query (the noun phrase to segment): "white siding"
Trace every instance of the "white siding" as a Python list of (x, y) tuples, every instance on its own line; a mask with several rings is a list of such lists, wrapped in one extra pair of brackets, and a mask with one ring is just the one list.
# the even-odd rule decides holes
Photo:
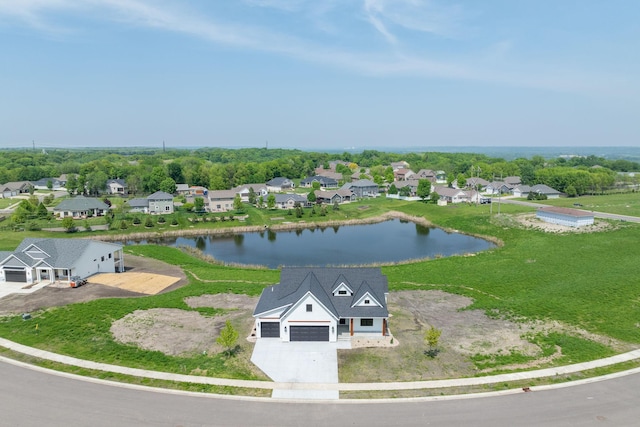
[[(310, 294), (306, 294), (289, 313), (287, 313), (281, 324), (281, 337), (282, 341), (289, 341), (290, 326), (330, 326), (329, 340), (333, 342), (337, 341), (337, 320)], [(311, 313), (306, 311), (307, 304), (312, 304), (312, 309)]]
[(353, 318), (353, 328), (355, 333), (377, 333), (382, 334), (382, 330), (383, 320), (382, 318), (373, 318), (373, 326), (361, 326), (361, 318)]

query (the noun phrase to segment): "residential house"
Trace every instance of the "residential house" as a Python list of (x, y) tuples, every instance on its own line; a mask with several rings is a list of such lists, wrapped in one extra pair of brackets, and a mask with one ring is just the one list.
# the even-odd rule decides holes
[(367, 179), (363, 179), (352, 182), (344, 184), (341, 188), (341, 190), (349, 190), (358, 198), (374, 197), (378, 197), (379, 193), (379, 189), (378, 185), (374, 182)]
[(17, 182), (8, 182), (4, 184), (0, 185), (0, 197), (5, 198), (10, 198), (16, 196), (20, 194), (29, 193), (33, 187), (30, 181), (19, 181)]
[(249, 202), (249, 200), (251, 191), (252, 189), (256, 198), (263, 197), (267, 196), (269, 192), (266, 184), (253, 183), (255, 184), (246, 184), (238, 186), (234, 189), (236, 193), (240, 195), (242, 202)]
[(536, 217), (541, 220), (550, 223), (573, 227), (579, 227), (594, 224), (594, 214), (591, 212), (581, 210), (550, 206), (541, 208), (536, 211)]
[(437, 176), (435, 171), (428, 169), (420, 169), (413, 178), (416, 179), (426, 179), (430, 181), (432, 183), (436, 183), (437, 179)]
[(316, 203), (323, 204), (328, 204), (332, 205), (337, 202), (339, 204), (356, 200), (357, 196), (350, 190), (346, 189), (341, 189), (337, 190), (315, 190)]
[(419, 184), (420, 180), (416, 179), (410, 179), (408, 180), (395, 182), (393, 183), (396, 187), (399, 190), (403, 188), (408, 188), (409, 190), (409, 194), (405, 197), (416, 197), (417, 195), (417, 191)]
[(432, 190), (436, 192), (439, 196), (441, 200), (447, 203), (455, 203), (470, 202), (470, 195), (466, 192), (460, 189), (453, 188), (442, 186), (434, 186)]
[[(306, 196), (299, 194), (288, 194), (278, 193), (274, 194), (275, 200), (275, 208), (280, 209), (292, 209), (298, 206), (307, 207), (311, 205)], [(263, 204), (267, 205), (266, 204), (266, 197), (263, 197)]]
[(301, 181), (300, 186), (309, 188), (312, 187), (314, 182), (318, 182), (320, 184), (320, 188), (338, 188), (338, 180), (324, 176), (316, 175), (315, 176), (309, 177)]
[(400, 161), (398, 162), (391, 162), (390, 166), (391, 166), (394, 172), (399, 170), (402, 169), (409, 169), (410, 166), (408, 162), (404, 161)]
[(326, 170), (320, 170), (316, 169), (316, 175), (321, 176), (333, 179), (339, 183), (340, 182), (344, 179), (344, 177), (342, 173), (334, 172), (336, 171)]
[(129, 211), (133, 213), (142, 213), (149, 214), (149, 202), (147, 198), (133, 198), (125, 202), (129, 207)]
[(190, 188), (188, 184), (184, 183), (179, 183), (181, 184), (176, 184), (176, 192), (177, 194), (186, 196), (190, 195)]
[(237, 194), (235, 190), (212, 190), (208, 192), (208, 203), (210, 212), (226, 212), (230, 211), (234, 209), (234, 201), (236, 194)]
[(521, 177), (517, 176), (508, 176), (503, 179), (504, 182), (513, 188), (519, 185), (521, 185)]
[(521, 185), (515, 186), (510, 192), (516, 197), (523, 197), (525, 198), (529, 196), (529, 194), (543, 194), (549, 199), (559, 198), (561, 194), (560, 192), (546, 185), (542, 184), (537, 184), (533, 186)]
[(88, 239), (48, 238), (25, 238), (13, 252), (0, 252), (0, 284), (8, 282), (19, 282), (29, 284), (41, 282), (53, 283), (57, 280), (69, 281), (72, 276), (78, 276), (85, 278), (97, 273), (108, 272), (124, 272), (124, 256), (121, 244), (109, 243)]
[(125, 180), (121, 179), (108, 179), (106, 185), (107, 185), (106, 190), (107, 194), (119, 195), (123, 195), (123, 196), (128, 194), (127, 187)]
[(105, 203), (99, 199), (79, 195), (68, 199), (66, 199), (53, 208), (54, 213), (58, 215), (60, 218), (71, 217), (76, 219), (97, 216), (102, 216), (111, 208)]
[(172, 195), (162, 191), (158, 191), (146, 197), (149, 203), (148, 211), (152, 214), (170, 214), (174, 212), (173, 196)]
[(352, 336), (365, 335), (372, 338), (377, 336), (382, 338), (388, 334), (388, 319), (389, 315), (387, 306), (388, 288), (387, 278), (381, 272), (380, 268), (320, 268), (284, 267), (281, 272), (280, 282), (263, 290), (253, 314), (257, 339), (275, 338), (285, 341), (314, 341), (337, 342), (339, 335), (348, 339)]
[(492, 181), (485, 187), (484, 192), (490, 194), (505, 194), (510, 193), (513, 187), (503, 181)]
[(295, 185), (293, 181), (287, 178), (283, 177), (277, 177), (270, 180), (266, 183), (268, 193), (269, 192), (277, 193), (280, 192), (284, 192), (289, 191), (294, 189)]
[(36, 181), (31, 182), (32, 186), (37, 190), (51, 190), (56, 191), (61, 190), (65, 190), (66, 182), (67, 181), (63, 181), (58, 178), (43, 178)]
[(484, 178), (476, 177), (466, 178), (466, 182), (465, 184), (466, 188), (475, 189), (483, 192), (489, 183), (488, 181), (483, 179)]
[(414, 178), (416, 174), (412, 170), (403, 168), (399, 169), (394, 171), (394, 180), (397, 181), (403, 181), (409, 179)]

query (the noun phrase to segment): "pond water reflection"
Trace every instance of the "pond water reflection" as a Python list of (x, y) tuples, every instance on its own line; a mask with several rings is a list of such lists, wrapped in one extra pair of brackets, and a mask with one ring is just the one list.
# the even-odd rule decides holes
[[(270, 268), (277, 268), (281, 266), (323, 266), (360, 265), (386, 263), (478, 252), (495, 247), (493, 243), (483, 239), (402, 220), (396, 219), (374, 224), (321, 227), (313, 229), (278, 230), (266, 229), (262, 231), (221, 236), (213, 235), (155, 239), (149, 243), (177, 246), (192, 246), (220, 261), (241, 264), (264, 265)], [(127, 244), (146, 243), (147, 241), (136, 242), (128, 240)]]

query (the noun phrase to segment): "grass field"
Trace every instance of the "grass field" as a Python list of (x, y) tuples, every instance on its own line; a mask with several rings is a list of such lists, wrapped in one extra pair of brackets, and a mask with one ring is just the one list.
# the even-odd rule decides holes
[[(419, 203), (380, 199), (352, 205), (332, 214), (329, 219), (367, 218), (392, 209), (423, 217), (441, 227), (497, 239), (504, 244), (493, 250), (467, 257), (460, 256), (430, 260), (411, 264), (382, 267), (388, 277), (391, 290), (420, 289), (438, 289), (471, 297), (475, 301), (471, 307), (481, 309), (492, 315), (518, 319), (551, 319), (630, 343), (640, 345), (640, 225), (623, 222), (606, 232), (578, 234), (546, 234), (541, 231), (513, 227), (505, 218), (511, 214), (533, 211), (529, 208), (513, 205), (501, 205), (501, 216), (490, 215), (490, 206), (456, 205), (441, 207)], [(203, 372), (211, 376), (251, 378), (247, 370), (218, 355), (183, 357), (179, 358), (116, 343), (109, 333), (110, 324), (135, 310), (158, 307), (190, 309), (184, 302), (184, 297), (209, 293), (230, 292), (258, 295), (263, 287), (279, 281), (279, 272), (274, 270), (241, 269), (212, 265), (171, 248), (142, 245), (127, 248), (128, 252), (155, 258), (181, 266), (190, 278), (190, 284), (170, 293), (134, 299), (105, 299), (32, 313), (33, 321), (25, 322), (18, 316), (0, 319), (0, 335), (24, 344), (82, 358), (130, 366), (177, 372)], [(556, 339), (575, 359), (586, 360), (599, 356), (592, 347), (569, 339)], [(39, 233), (5, 233), (0, 246), (6, 250), (13, 249), (25, 235), (35, 236)], [(268, 215), (256, 216), (250, 211), (251, 223), (258, 224), (270, 220)], [(214, 278), (219, 282), (211, 283), (203, 279)]]

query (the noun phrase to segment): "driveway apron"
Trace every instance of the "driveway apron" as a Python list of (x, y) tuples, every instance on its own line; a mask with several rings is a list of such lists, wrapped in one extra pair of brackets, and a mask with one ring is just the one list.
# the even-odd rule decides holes
[[(321, 383), (334, 384), (338, 383), (337, 343), (321, 342), (283, 342), (276, 338), (263, 338), (256, 341), (251, 360), (256, 365), (275, 382), (308, 383)], [(273, 390), (272, 398), (291, 399), (338, 399), (340, 393), (336, 390)]]

